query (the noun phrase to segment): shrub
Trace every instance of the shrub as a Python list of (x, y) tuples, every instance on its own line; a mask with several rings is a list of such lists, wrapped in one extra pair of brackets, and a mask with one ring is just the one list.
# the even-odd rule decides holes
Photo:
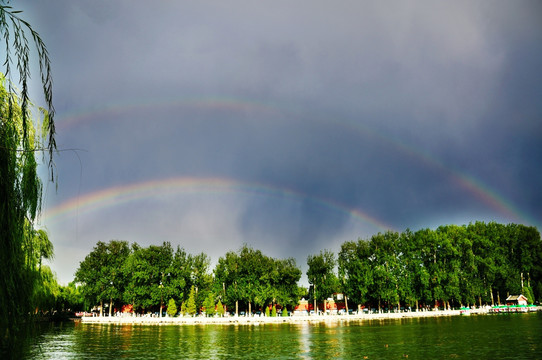
[(167, 307), (167, 312), (168, 316), (173, 317), (176, 315), (177, 311), (177, 307), (175, 302), (173, 298), (170, 298)]
[(221, 300), (219, 300), (217, 305), (217, 309), (216, 311), (221, 317), (223, 316), (225, 311), (224, 312), (224, 308), (221, 302)]

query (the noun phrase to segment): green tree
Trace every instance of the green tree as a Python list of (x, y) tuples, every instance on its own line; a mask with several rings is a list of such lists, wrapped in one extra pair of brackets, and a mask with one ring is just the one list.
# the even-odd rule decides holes
[(238, 315), (238, 303), (240, 299), (237, 282), (239, 277), (239, 256), (235, 252), (229, 251), (224, 256), (219, 258), (214, 270), (215, 283), (215, 293), (220, 294), (219, 297), (229, 308), (235, 308), (236, 315)]
[(48, 267), (44, 265), (42, 269), (42, 263), (43, 259), (51, 260), (54, 256), (53, 245), (49, 239), (47, 232), (41, 229), (35, 229), (27, 219), (25, 222), (24, 234), (23, 251), (25, 255), (25, 270), (34, 287), (30, 301), (34, 310), (33, 313), (38, 313), (40, 310), (45, 311), (51, 311), (56, 304), (57, 298), (60, 294), (60, 288), (57, 282), (56, 277)]
[(77, 287), (74, 281), (72, 281), (66, 286), (59, 286), (60, 293), (57, 298), (57, 302), (55, 308), (62, 311), (81, 311), (85, 309), (84, 302), (84, 298), (80, 291), (80, 287)]
[(93, 305), (100, 302), (101, 315), (103, 313), (103, 302), (109, 300), (109, 316), (111, 316), (113, 305), (113, 301), (122, 300), (126, 282), (124, 269), (131, 252), (128, 243), (124, 241), (113, 240), (108, 243), (98, 242), (91, 252), (85, 258), (81, 263), (75, 274), (75, 280), (82, 285), (81, 292), (89, 301)]
[[(0, 74), (0, 212), (0, 262), (2, 266), (0, 277), (0, 342), (11, 344), (10, 329), (15, 330), (28, 313), (32, 313), (34, 288), (43, 279), (35, 274), (34, 261), (36, 252), (34, 248), (25, 246), (30, 241), (34, 246), (43, 233), (33, 231), (33, 223), (40, 211), (42, 185), (37, 173), (37, 163), (34, 152), (41, 148), (40, 139), (31, 122), (29, 110), (23, 111), (18, 96), (5, 90), (5, 78)], [(44, 247), (44, 252), (37, 252), (39, 263), (46, 256), (52, 256), (52, 246), (49, 253)]]
[(346, 242), (341, 245), (341, 249), (338, 258), (338, 271), (341, 284), (342, 290), (346, 296), (359, 304), (367, 302), (370, 298), (369, 291), (373, 284), (372, 268), (371, 263), (372, 252), (368, 241), (358, 239), (358, 242)]
[(439, 244), (438, 249), (438, 260), (442, 290), (442, 299), (446, 308), (451, 308), (450, 301), (457, 300), (461, 301), (460, 287), (461, 269), (461, 253), (458, 247), (466, 235), (463, 227), (452, 225), (440, 226), (436, 231), (437, 240)]
[(170, 271), (173, 258), (173, 251), (169, 242), (164, 242), (161, 246), (151, 245), (146, 248), (142, 248), (135, 244), (132, 247), (132, 253), (128, 258), (123, 270), (127, 277), (127, 286), (124, 296), (125, 301), (133, 303), (134, 309), (143, 309), (148, 311), (156, 308), (161, 309), (163, 305), (163, 297), (167, 298), (172, 297), (171, 275)]
[(287, 305), (291, 306), (295, 306), (303, 295), (299, 295), (298, 283), (301, 277), (302, 273), (296, 263), (295, 258), (288, 258), (286, 259), (278, 259), (274, 260), (274, 267), (275, 269), (271, 278), (271, 298), (273, 304), (277, 303), (282, 305), (283, 307)]
[(172, 298), (170, 298), (168, 302), (167, 308), (167, 312), (168, 316), (173, 317), (177, 314), (177, 307), (174, 299)]
[(276, 305), (273, 305), (272, 310), (271, 316), (274, 317), (278, 316), (277, 315), (277, 312)]
[(38, 277), (39, 280), (34, 287), (34, 290), (32, 296), (32, 302), (35, 308), (35, 313), (41, 310), (43, 312), (52, 314), (55, 309), (57, 299), (60, 295), (60, 288), (57, 282), (56, 276), (48, 266), (44, 265), (40, 271)]
[(195, 299), (196, 308), (199, 309), (202, 305), (204, 300), (207, 296), (208, 292), (211, 291), (212, 283), (213, 279), (209, 271), (210, 259), (208, 255), (204, 253), (189, 256), (190, 262), (190, 277), (188, 284), (195, 287)]
[(489, 302), (492, 306), (495, 301), (494, 294), (497, 270), (496, 262), (497, 246), (495, 237), (491, 235), (491, 226), (481, 222), (477, 222), (473, 224), (469, 224), (467, 228), (469, 236), (472, 240), (472, 249), (474, 260), (474, 267), (476, 270), (476, 275), (472, 279), (475, 294), (477, 295), (479, 304), (481, 305), (483, 296), (485, 302)]
[(419, 256), (417, 245), (414, 239), (414, 235), (408, 228), (406, 231), (400, 234), (399, 239), (397, 256), (399, 261), (399, 266), (397, 270), (398, 280), (398, 293), (400, 298), (404, 302), (406, 307), (418, 309), (418, 304), (420, 296), (416, 288), (420, 282), (419, 279), (420, 269), (422, 268)]
[(190, 287), (186, 288), (190, 281), (191, 271), (191, 259), (184, 249), (177, 247), (173, 257), (171, 266), (168, 272), (171, 275), (168, 283), (168, 295), (177, 299), (186, 300)]
[(286, 307), (283, 307), (282, 310), (282, 317), (286, 317), (288, 316), (288, 312)]
[(323, 250), (317, 255), (309, 255), (307, 259), (308, 270), (307, 271), (308, 282), (313, 286), (312, 298), (315, 303), (315, 310), (319, 301), (323, 301), (332, 295), (337, 289), (338, 285), (338, 281), (334, 271), (336, 261), (333, 252), (327, 250)]
[(262, 293), (267, 290), (265, 281), (261, 281), (263, 276), (266, 278), (270, 275), (263, 270), (268, 268), (268, 261), (259, 250), (255, 250), (245, 244), (241, 249), (239, 254), (240, 262), (240, 270), (239, 285), (241, 298), (248, 304), (248, 313), (252, 314), (252, 303), (255, 301), (261, 304), (265, 302), (266, 295), (268, 294)]
[[(4, 0), (0, 3), (0, 32), (4, 40), (5, 57), (3, 63), (5, 76), (0, 74), (0, 259), (3, 268), (0, 274), (0, 344), (14, 350), (15, 331), (32, 310), (32, 294), (37, 280), (25, 265), (26, 254), (23, 246), (25, 234), (24, 227), (27, 220), (32, 224), (40, 212), (42, 191), (41, 182), (38, 176), (35, 155), (37, 151), (47, 150), (49, 157), (48, 169), (53, 176), (53, 153), (56, 149), (54, 118), (54, 109), (52, 101), (52, 79), (47, 48), (38, 33), (20, 15), (20, 11), (13, 10)], [(38, 137), (31, 120), (28, 80), (30, 73), (31, 48), (28, 39), (32, 40), (36, 46), (41, 78), (48, 111), (42, 111), (43, 121), (41, 125), (43, 144)], [(11, 68), (14, 61), (11, 54), (15, 54), (15, 62), (22, 88), (20, 95), (16, 94)]]
[(47, 232), (42, 229), (35, 229), (27, 219), (25, 222), (25, 235), (23, 245), (23, 250), (26, 256), (25, 264), (28, 269), (36, 270), (39, 272), (41, 269), (43, 259), (52, 260), (54, 256), (54, 247), (48, 236)]
[(301, 271), (297, 266), (294, 259), (275, 259), (265, 255), (259, 251), (245, 245), (237, 253), (229, 252), (219, 259), (214, 271), (214, 290), (218, 298), (224, 299), (230, 308), (235, 308), (238, 315), (239, 302), (246, 304), (250, 313), (252, 310), (252, 304), (261, 307), (271, 303), (292, 304), (297, 303), (298, 297), (298, 290), (297, 283), (301, 276)]
[(217, 304), (216, 311), (218, 315), (222, 317), (224, 315), (225, 311), (222, 303), (220, 299), (219, 299)]
[(210, 316), (212, 317), (215, 313), (215, 297), (213, 293), (209, 291), (208, 295), (204, 301), (203, 306), (206, 313), (206, 316)]
[(400, 234), (389, 231), (383, 234), (379, 233), (371, 237), (370, 245), (372, 254), (373, 282), (372, 292), (373, 296), (378, 302), (378, 306), (379, 312), (383, 301), (390, 310), (396, 303), (400, 308), (398, 289), (398, 272), (399, 266), (397, 254), (397, 245)]
[(186, 302), (186, 314), (191, 315), (193, 315), (197, 313), (196, 303), (195, 300), (196, 296), (195, 293), (195, 289), (193, 285), (192, 288), (190, 290), (188, 299)]

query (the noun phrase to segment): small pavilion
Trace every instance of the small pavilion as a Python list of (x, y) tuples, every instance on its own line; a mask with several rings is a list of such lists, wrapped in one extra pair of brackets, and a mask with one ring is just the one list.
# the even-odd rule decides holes
[(506, 302), (507, 305), (526, 305), (528, 304), (528, 300), (524, 295), (520, 294), (521, 295), (511, 295), (507, 297)]

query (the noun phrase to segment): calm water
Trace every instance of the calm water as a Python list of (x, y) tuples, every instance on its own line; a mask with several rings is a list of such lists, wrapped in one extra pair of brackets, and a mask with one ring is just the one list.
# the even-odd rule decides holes
[(49, 325), (39, 331), (33, 338), (23, 356), (30, 359), (202, 359), (351, 359), (398, 359), (402, 358), (421, 359), (542, 359), (542, 313), (522, 314), (394, 320), (355, 322), (339, 322), (315, 324), (274, 324), (254, 326), (228, 325), (188, 326), (166, 326), (66, 324)]

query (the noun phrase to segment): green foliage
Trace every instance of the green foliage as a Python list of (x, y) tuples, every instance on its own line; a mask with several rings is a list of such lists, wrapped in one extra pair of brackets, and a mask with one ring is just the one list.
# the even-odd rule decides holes
[(195, 299), (196, 295), (194, 286), (192, 286), (190, 290), (189, 296), (187, 301), (186, 302), (186, 306), (185, 313), (189, 315), (195, 315), (197, 311)]
[[(11, 67), (13, 63), (12, 55), (14, 51), (16, 59), (19, 81), (22, 86), (20, 97), (20, 127), (23, 143), (29, 141), (29, 135), (33, 130), (29, 117), (29, 108), (30, 104), (28, 81), (30, 77), (30, 45), (28, 39), (32, 39), (36, 47), (43, 91), (48, 110), (43, 110), (45, 117), (43, 124), (43, 137), (47, 139), (47, 148), (49, 155), (49, 169), (53, 176), (53, 168), (52, 155), (56, 149), (54, 117), (55, 112), (52, 100), (52, 75), (48, 51), (42, 39), (29, 23), (20, 17), (19, 12), (6, 5), (0, 5), (0, 32), (5, 40), (3, 44), (5, 48), (5, 58), (3, 62), (5, 69), (4, 73), (8, 81), (8, 93), (16, 93), (11, 78)], [(17, 112), (17, 101), (15, 97), (10, 97), (1, 103), (8, 109), (8, 116), (4, 118), (11, 122)], [(33, 201), (40, 200), (40, 196), (33, 195)], [(13, 151), (17, 148), (7, 148)], [(29, 157), (35, 157), (32, 152)], [(35, 170), (27, 169), (33, 172)], [(13, 33), (13, 37), (9, 36)]]
[(309, 267), (307, 271), (308, 282), (312, 285), (312, 291), (311, 296), (313, 300), (316, 297), (317, 302), (323, 301), (332, 295), (338, 288), (338, 279), (334, 272), (334, 268), (336, 264), (335, 256), (330, 250), (323, 250), (317, 255), (309, 255), (307, 259), (307, 264)]
[[(278, 316), (277, 315), (277, 312), (275, 304), (274, 306), (273, 304), (271, 316), (274, 317)], [(267, 307), (266, 309), (268, 309)]]
[(282, 311), (282, 317), (288, 317), (288, 312), (285, 306), (284, 308), (283, 306)]
[(359, 303), (365, 303), (368, 299), (369, 289), (373, 284), (372, 268), (370, 258), (371, 252), (368, 241), (364, 241), (360, 239), (357, 243), (353, 242), (346, 242), (342, 244), (338, 262), (338, 270), (342, 289), (350, 298)]
[(529, 304), (533, 304), (534, 302), (534, 298), (532, 290), (529, 286), (524, 286), (521, 293), (526, 297)]
[[(26, 216), (30, 213), (35, 213), (34, 209), (28, 209), (27, 205), (35, 200), (35, 193), (26, 194), (20, 180), (26, 166), (35, 166), (35, 164), (28, 164), (19, 149), (31, 150), (27, 141), (23, 141), (23, 136), (20, 129), (22, 123), (21, 110), (15, 101), (16, 95), (7, 92), (4, 86), (4, 80), (2, 76), (0, 84), (0, 201), (0, 240), (0, 262), (2, 266), (2, 271), (0, 275), (0, 329), (4, 330), (13, 324), (18, 324), (23, 316), (31, 311), (32, 306), (31, 301), (35, 278), (29, 270), (25, 261), (30, 255), (26, 253), (24, 248)], [(40, 183), (38, 178), (34, 177), (33, 181), (37, 187)], [(13, 108), (9, 110), (7, 104), (13, 102)], [(4, 338), (4, 333), (0, 333), (0, 339)]]
[(80, 291), (80, 287), (76, 286), (75, 282), (71, 281), (67, 286), (59, 286), (59, 294), (55, 307), (57, 310), (64, 311), (74, 311), (72, 312), (81, 311), (84, 309), (84, 298)]
[(45, 257), (52, 258), (52, 245), (44, 231), (34, 229), (33, 222), (40, 210), (42, 185), (37, 173), (37, 163), (33, 153), (40, 145), (40, 139), (36, 136), (33, 124), (29, 119), (31, 115), (28, 109), (24, 110), (19, 104), (20, 99), (17, 95), (6, 90), (4, 77), (0, 73), (0, 240), (0, 261), (2, 268), (0, 279), (0, 329), (5, 329), (19, 323), (28, 313), (33, 313), (38, 299), (42, 305), (55, 299), (44, 300), (49, 285), (42, 282), (51, 280), (47, 274), (40, 274), (41, 260)]
[(93, 250), (81, 263), (76, 273), (76, 281), (81, 284), (81, 291), (84, 296), (87, 306), (91, 307), (103, 301), (114, 300), (116, 304), (132, 304), (135, 311), (153, 311), (166, 299), (173, 298), (186, 302), (190, 289), (196, 289), (193, 295), (194, 309), (200, 308), (203, 299), (209, 295), (212, 285), (212, 278), (208, 269), (210, 261), (208, 256), (202, 253), (194, 256), (186, 253), (183, 249), (179, 248), (174, 252), (169, 242), (164, 242), (161, 246), (151, 245), (145, 248), (135, 243), (130, 246), (127, 242), (112, 241), (108, 243), (98, 242)]
[(211, 292), (210, 291), (208, 295), (205, 299), (203, 303), (203, 306), (205, 310), (207, 316), (211, 316), (212, 317), (215, 313), (215, 297), (213, 293)]
[(173, 251), (169, 242), (165, 242), (160, 246), (152, 245), (146, 248), (141, 248), (136, 244), (132, 246), (132, 253), (125, 260), (125, 264), (122, 268), (126, 278), (125, 282), (126, 286), (123, 298), (127, 303), (132, 303), (135, 309), (147, 309), (160, 304), (163, 298), (176, 297), (177, 294), (171, 291), (170, 275), (168, 276), (173, 256)]
[(526, 282), (525, 293), (530, 293), (530, 300), (534, 301), (537, 295), (532, 293), (531, 289), (538, 289), (542, 280), (542, 272), (538, 265), (542, 259), (542, 243), (537, 228), (514, 224), (507, 225), (477, 222), (466, 226), (449, 225), (439, 227), (435, 230), (423, 229), (413, 233), (408, 230), (401, 234), (389, 232), (372, 236), (370, 240), (361, 240), (343, 243), (339, 256), (339, 276), (343, 290), (351, 300), (375, 306), (381, 305), (388, 307), (406, 306), (415, 307), (419, 304), (449, 306), (491, 304), (496, 303), (499, 293), (502, 301), (505, 293), (518, 294), (522, 292), (522, 283)]
[(222, 317), (223, 316), (224, 316), (225, 311), (222, 303), (221, 300), (219, 300), (216, 307), (216, 313)]
[[(41, 210), (42, 184), (38, 175), (35, 154), (43, 148), (42, 140), (36, 132), (34, 126), (39, 126), (37, 119), (32, 119), (27, 80), (30, 75), (29, 64), (29, 55), (30, 51), (25, 33), (29, 31), (38, 48), (38, 58), (41, 65), (45, 64), (47, 74), (42, 73), (44, 88), (50, 85), (49, 61), (45, 47), (38, 34), (8, 6), (0, 5), (0, 30), (4, 39), (6, 59), (3, 63), (7, 79), (7, 90), (5, 76), (0, 73), (0, 263), (2, 267), (0, 274), (0, 341), (2, 346), (11, 346), (12, 335), (35, 309), (45, 306), (50, 309), (56, 300), (57, 288), (56, 280), (50, 270), (41, 269), (41, 259), (53, 257), (53, 248), (44, 231), (34, 229), (34, 222)], [(47, 124), (46, 135), (51, 157), (49, 164), (52, 172), (52, 153), (55, 148), (54, 135), (53, 109), (51, 99), (51, 89), (47, 88), (46, 99), (50, 107), (49, 113), (44, 112)], [(15, 88), (10, 78), (11, 52), (14, 48), (17, 59), (17, 67), (23, 87), (20, 95), (15, 92)], [(14, 37), (10, 38), (10, 31), (14, 31)], [(39, 265), (36, 269), (36, 258)], [(36, 243), (42, 239), (44, 243)]]
[[(350, 305), (360, 304), (387, 309), (405, 307), (470, 305), (496, 302), (498, 295), (523, 293), (533, 302), (542, 287), (542, 249), (540, 235), (536, 229), (514, 224), (507, 225), (476, 223), (465, 226), (449, 225), (430, 230), (379, 233), (366, 240), (342, 243), (337, 262), (332, 252), (325, 251), (309, 256), (307, 276), (311, 284), (316, 285), (316, 294), (320, 304), (335, 292), (341, 291), (347, 296)], [(232, 310), (238, 300), (241, 309), (253, 306), (264, 307), (266, 315), (276, 316), (276, 307), (268, 308), (267, 304), (281, 304), (287, 317), (286, 306), (294, 306), (301, 297), (314, 296), (313, 286), (310, 293), (304, 288), (297, 285), (301, 272), (293, 259), (274, 259), (244, 245), (239, 252), (229, 252), (219, 260), (214, 270), (214, 281), (208, 270), (209, 258), (204, 254), (192, 256), (179, 247), (174, 253), (169, 243), (143, 248), (134, 243), (130, 248), (126, 242), (113, 241), (108, 244), (99, 242), (81, 264), (75, 276), (82, 286), (71, 289), (85, 296), (87, 308), (113, 298), (116, 303), (133, 304), (136, 310), (155, 311), (163, 299), (180, 299), (182, 313), (193, 315), (202, 307), (208, 315), (213, 315), (217, 298), (216, 312), (224, 313), (223, 302)], [(35, 270), (32, 276), (38, 276), (42, 257), (48, 256), (48, 250), (40, 251), (45, 237), (28, 230), (28, 249), (25, 259)], [(56, 288), (46, 266), (41, 266), (43, 289), (36, 293), (44, 307), (61, 298), (64, 291), (62, 287)]]
[(108, 243), (98, 242), (91, 253), (89, 253), (81, 263), (75, 274), (75, 280), (81, 284), (81, 291), (84, 297), (88, 300), (90, 304), (95, 304), (101, 301), (116, 300), (121, 301), (125, 290), (126, 281), (125, 278), (125, 264), (130, 254), (130, 249), (127, 241), (117, 241), (113, 240)]
[(167, 312), (168, 316), (173, 317), (177, 314), (177, 307), (174, 299), (172, 298), (170, 298), (168, 302), (167, 308)]
[(43, 266), (37, 277), (38, 281), (36, 283), (32, 297), (32, 303), (34, 306), (36, 311), (47, 312), (52, 313), (55, 307), (57, 299), (60, 294), (60, 289), (56, 279), (56, 277), (48, 266)]
[(262, 307), (266, 304), (273, 302), (295, 305), (299, 299), (297, 283), (301, 276), (301, 271), (297, 266), (294, 259), (276, 259), (266, 256), (259, 251), (244, 245), (238, 253), (230, 252), (219, 259), (214, 271), (215, 279), (215, 293), (221, 295), (230, 308), (235, 308), (236, 301), (241, 301), (248, 305), (255, 304)]

